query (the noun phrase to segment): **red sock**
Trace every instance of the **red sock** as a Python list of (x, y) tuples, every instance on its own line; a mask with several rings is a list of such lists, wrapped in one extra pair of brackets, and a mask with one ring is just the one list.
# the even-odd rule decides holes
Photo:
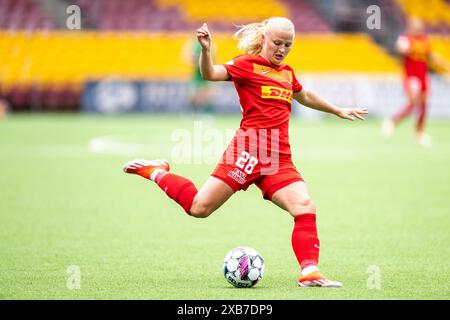
[(313, 213), (307, 213), (305, 214), (301, 214), (295, 217), (295, 224), (292, 235), (292, 245), (294, 252), (301, 267), (303, 269), (309, 266), (316, 265), (318, 264), (319, 256), (319, 248), (320, 244), (317, 233), (316, 222), (316, 215)]
[(174, 200), (189, 214), (194, 198), (198, 191), (194, 184), (188, 179), (171, 173), (165, 172), (161, 172), (156, 176), (155, 181), (158, 185), (170, 198)]

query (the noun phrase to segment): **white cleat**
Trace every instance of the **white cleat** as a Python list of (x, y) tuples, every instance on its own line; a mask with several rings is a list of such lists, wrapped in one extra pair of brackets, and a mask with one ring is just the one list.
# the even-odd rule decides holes
[(135, 159), (126, 163), (123, 167), (123, 172), (133, 174), (138, 174), (146, 178), (153, 180), (157, 173), (161, 171), (170, 171), (170, 166), (167, 160), (163, 159), (158, 159), (150, 161), (143, 159)]
[(321, 271), (315, 271), (310, 274), (304, 277), (301, 277), (298, 281), (299, 286), (302, 287), (321, 287), (336, 288), (341, 287), (344, 285), (340, 282), (331, 280), (328, 279), (319, 272)]
[(342, 283), (337, 281), (318, 279), (316, 280), (308, 281), (304, 281), (300, 282), (299, 280), (299, 286), (302, 287), (322, 287), (337, 288), (342, 287)]

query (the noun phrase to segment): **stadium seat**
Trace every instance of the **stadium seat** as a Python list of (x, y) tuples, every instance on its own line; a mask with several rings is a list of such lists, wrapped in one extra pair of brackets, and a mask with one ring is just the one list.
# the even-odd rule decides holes
[(417, 17), (423, 20), (431, 31), (436, 32), (446, 32), (450, 31), (450, 5), (448, 1), (442, 0), (431, 0), (427, 1), (413, 0), (397, 0), (397, 2), (404, 12), (408, 17)]
[(443, 58), (450, 62), (450, 37), (443, 35), (437, 34), (435, 34), (430, 37), (431, 47), (433, 51), (434, 52), (439, 55)]
[[(193, 38), (189, 33), (171, 33), (170, 35), (159, 33), (129, 32), (44, 32), (31, 34), (23, 32), (12, 33), (0, 32), (0, 57), (3, 63), (0, 82), (7, 84), (20, 83), (28, 84), (35, 83), (44, 83), (79, 84), (87, 80), (102, 77), (121, 77), (163, 79), (185, 79), (189, 77), (192, 67), (183, 61), (181, 54), (186, 43)], [(397, 63), (390, 56), (377, 46), (366, 35), (324, 34), (297, 34), (294, 51), (287, 60), (296, 70), (325, 72), (334, 71), (368, 72), (373, 71), (398, 71)], [(239, 53), (236, 48), (236, 41), (231, 38), (231, 33), (215, 33), (217, 49), (216, 63), (223, 63)]]
[[(215, 63), (222, 63), (239, 54), (236, 47), (237, 43), (231, 36), (240, 24), (257, 21), (277, 15), (290, 17), (296, 26), (297, 33), (293, 51), (285, 61), (294, 67), (297, 72), (400, 72), (399, 63), (365, 34), (336, 34), (325, 19), (316, 9), (312, 2), (304, 0), (264, 0), (255, 5), (255, 0), (206, 0), (202, 2), (191, 0), (76, 0), (83, 13), (83, 29), (78, 31), (57, 30), (51, 17), (45, 14), (37, 1), (29, 0), (0, 0), (0, 88), (3, 93), (14, 89), (14, 96), (19, 103), (23, 95), (17, 86), (28, 88), (45, 88), (45, 94), (35, 94), (36, 105), (45, 104), (56, 106), (61, 96), (71, 97), (78, 92), (87, 80), (106, 78), (184, 80), (191, 76), (193, 66), (184, 59), (182, 54), (186, 44), (195, 40), (194, 33), (202, 21), (207, 21), (214, 35)], [(449, 21), (447, 6), (444, 0), (434, 0), (427, 2), (431, 9), (424, 14), (427, 21)], [(432, 36), (432, 47), (445, 58), (450, 61), (448, 36)], [(409, 1), (397, 0), (404, 10), (412, 14), (423, 11), (423, 6), (420, 1)]]
[(0, 28), (8, 30), (21, 30), (52, 29), (54, 28), (54, 23), (52, 19), (43, 12), (37, 2), (32, 0), (0, 0)]
[(151, 30), (155, 31), (164, 30), (170, 31), (195, 30), (201, 22), (207, 21), (214, 31), (232, 31), (235, 25), (262, 20), (272, 16), (288, 16), (298, 27), (298, 31), (308, 31), (323, 32), (331, 29), (324, 19), (319, 15), (308, 1), (300, 0), (239, 0), (231, 2), (227, 0), (208, 0), (204, 1), (190, 0), (186, 1), (178, 0), (130, 0), (126, 1), (116, 0), (98, 0), (94, 1), (78, 0), (74, 2), (79, 5), (85, 15), (84, 19), (89, 26), (96, 27), (102, 30)]

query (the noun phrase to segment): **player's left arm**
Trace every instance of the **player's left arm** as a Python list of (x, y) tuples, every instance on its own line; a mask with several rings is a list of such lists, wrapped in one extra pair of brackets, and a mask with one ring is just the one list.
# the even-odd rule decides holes
[(324, 112), (334, 114), (339, 117), (343, 119), (347, 119), (352, 121), (356, 119), (364, 120), (363, 115), (368, 113), (368, 110), (364, 108), (342, 108), (332, 104), (321, 97), (312, 91), (304, 88), (300, 92), (296, 92), (293, 94), (293, 98), (303, 105), (310, 108)]

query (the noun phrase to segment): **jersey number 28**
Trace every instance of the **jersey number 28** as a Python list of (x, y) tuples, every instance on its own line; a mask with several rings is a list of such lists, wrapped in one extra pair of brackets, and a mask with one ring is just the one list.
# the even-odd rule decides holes
[(235, 164), (238, 168), (243, 169), (245, 173), (250, 174), (251, 174), (258, 162), (258, 160), (256, 157), (252, 156), (247, 152), (246, 151), (242, 151), (240, 156), (235, 163)]

